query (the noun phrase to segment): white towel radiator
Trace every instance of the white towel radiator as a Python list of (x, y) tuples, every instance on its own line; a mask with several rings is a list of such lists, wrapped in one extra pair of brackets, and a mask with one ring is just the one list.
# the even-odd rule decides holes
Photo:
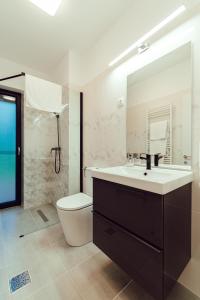
[(166, 139), (167, 137), (166, 155), (164, 156), (163, 163), (166, 164), (172, 164), (173, 159), (173, 155), (172, 150), (173, 150), (172, 145), (172, 134), (173, 136), (172, 120), (173, 108), (171, 104), (168, 105), (162, 106), (161, 106), (148, 111), (147, 110), (146, 125), (146, 153), (150, 153), (150, 127), (151, 123), (160, 121), (167, 120), (167, 132)]

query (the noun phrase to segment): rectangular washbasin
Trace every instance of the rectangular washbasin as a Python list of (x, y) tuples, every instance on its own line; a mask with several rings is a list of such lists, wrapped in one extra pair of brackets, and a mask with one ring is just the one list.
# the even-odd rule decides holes
[(151, 170), (146, 170), (146, 168), (141, 166), (116, 166), (118, 167), (102, 168), (97, 168), (92, 170), (92, 177), (132, 187), (151, 192), (163, 195), (168, 193), (182, 186), (192, 182), (193, 178), (193, 173), (190, 171), (174, 170), (168, 169), (154, 168)]

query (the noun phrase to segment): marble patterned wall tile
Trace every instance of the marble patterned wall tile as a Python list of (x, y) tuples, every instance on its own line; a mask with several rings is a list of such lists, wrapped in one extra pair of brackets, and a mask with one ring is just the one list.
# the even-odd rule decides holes
[(24, 113), (24, 208), (36, 207), (48, 203), (53, 203), (55, 204), (58, 199), (68, 194), (68, 113), (64, 112), (60, 118), (61, 146), (62, 150), (61, 155), (61, 171), (59, 175), (54, 172), (54, 157), (51, 153), (51, 148), (57, 146), (56, 118), (53, 114), (46, 112), (42, 112), (25, 106)]

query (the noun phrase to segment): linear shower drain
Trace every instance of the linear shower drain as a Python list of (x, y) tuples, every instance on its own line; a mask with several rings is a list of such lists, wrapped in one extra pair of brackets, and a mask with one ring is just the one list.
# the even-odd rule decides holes
[(44, 222), (48, 222), (49, 220), (48, 219), (42, 211), (43, 210), (37, 210), (38, 215), (39, 215)]
[(24, 286), (30, 283), (31, 283), (31, 279), (28, 271), (26, 271), (14, 277), (9, 280), (10, 290), (11, 293), (13, 293)]

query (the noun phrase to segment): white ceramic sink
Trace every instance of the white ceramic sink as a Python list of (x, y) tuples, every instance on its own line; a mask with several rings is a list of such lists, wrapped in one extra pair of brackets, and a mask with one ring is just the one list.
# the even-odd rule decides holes
[(125, 166), (116, 166), (118, 167), (104, 168), (95, 168), (97, 169), (92, 168), (92, 177), (93, 177), (132, 187), (144, 190), (163, 195), (168, 193), (186, 184), (190, 183), (193, 179), (193, 175), (191, 171), (173, 170), (157, 168), (153, 168), (152, 170), (148, 170), (144, 167), (138, 166), (131, 166), (133, 167)]

